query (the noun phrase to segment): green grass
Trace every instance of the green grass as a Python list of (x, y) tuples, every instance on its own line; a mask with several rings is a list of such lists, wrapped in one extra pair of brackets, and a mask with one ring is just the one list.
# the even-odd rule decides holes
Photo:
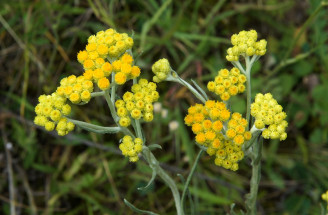
[[(106, 0), (84, 1), (9, 1), (0, 3), (0, 68), (1, 88), (0, 127), (2, 138), (0, 145), (0, 166), (2, 170), (0, 181), (0, 214), (10, 214), (10, 201), (7, 162), (9, 158), (3, 145), (8, 139), (14, 146), (9, 152), (14, 177), (12, 183), (16, 190), (15, 199), (16, 210), (24, 214), (88, 214), (135, 214), (123, 203), (123, 197), (140, 209), (154, 211), (160, 214), (175, 214), (174, 203), (169, 190), (160, 180), (156, 180), (147, 191), (137, 191), (138, 187), (146, 186), (151, 177), (151, 170), (142, 162), (133, 165), (120, 155), (118, 148), (119, 135), (105, 135), (91, 134), (79, 129), (63, 138), (33, 125), (34, 107), (40, 94), (50, 94), (55, 90), (61, 78), (71, 74), (80, 75), (83, 69), (76, 60), (76, 53), (85, 47), (88, 36), (98, 31), (113, 27), (119, 31), (134, 34), (135, 44), (133, 51), (137, 57), (137, 63), (142, 69), (142, 77), (152, 78), (151, 65), (160, 58), (167, 57), (174, 68), (185, 80), (194, 79), (204, 90), (208, 81), (213, 78), (218, 70), (224, 67), (231, 67), (224, 58), (231, 34), (244, 30), (257, 29), (260, 38), (268, 39), (268, 51), (253, 72), (253, 92), (271, 92), (287, 112), (289, 124), (287, 141), (282, 142), (266, 141), (264, 145), (263, 166), (258, 205), (260, 213), (271, 214), (320, 214), (321, 193), (328, 189), (328, 101), (326, 97), (328, 86), (328, 39), (326, 14), (327, 6), (319, 8), (320, 0), (314, 0), (298, 3), (294, 1), (246, 1), (239, 3), (228, 1), (197, 0), (177, 1), (131, 1)], [(173, 83), (160, 83), (159, 88), (162, 102), (169, 114), (165, 119), (158, 114), (153, 122), (144, 126), (147, 138), (162, 146), (162, 150), (156, 149), (155, 154), (178, 183), (182, 184), (177, 172), (186, 177), (197, 152), (190, 130), (182, 124), (188, 105), (198, 102), (188, 91)], [(196, 214), (224, 214), (230, 210), (230, 202), (236, 202), (235, 211), (243, 208), (244, 196), (249, 190), (250, 168), (248, 160), (243, 160), (239, 172), (230, 172), (216, 166), (208, 156), (203, 156), (190, 188)], [(74, 118), (103, 125), (110, 125), (112, 120), (103, 100), (96, 98), (89, 105), (74, 107)], [(175, 134), (169, 134), (168, 123), (176, 119), (181, 125)], [(244, 111), (245, 103), (234, 99), (235, 110)]]

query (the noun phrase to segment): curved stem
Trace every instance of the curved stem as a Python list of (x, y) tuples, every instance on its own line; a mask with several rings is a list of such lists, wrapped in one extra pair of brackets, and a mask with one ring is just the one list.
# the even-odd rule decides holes
[(120, 127), (108, 127), (100, 126), (89, 123), (83, 122), (84, 121), (75, 120), (68, 118), (67, 119), (67, 120), (80, 127), (84, 129), (92, 132), (104, 134), (107, 133), (117, 133), (122, 130), (121, 129)]
[(175, 206), (177, 211), (177, 215), (184, 215), (183, 208), (181, 207), (180, 194), (176, 185), (173, 179), (160, 167), (159, 163), (155, 157), (149, 149), (149, 148), (144, 146), (143, 149), (142, 154), (145, 159), (149, 164), (149, 165), (162, 179), (165, 183), (171, 190), (175, 202)]
[(204, 103), (206, 102), (206, 98), (205, 98), (191, 85), (187, 82), (180, 78), (176, 72), (174, 71), (172, 71), (174, 75), (169, 75), (166, 79), (167, 81), (171, 81), (179, 83), (189, 89), (200, 101)]
[(110, 110), (112, 116), (117, 126), (120, 127), (121, 131), (125, 134), (133, 137), (134, 139), (135, 137), (135, 136), (128, 128), (120, 126), (119, 122), (118, 124), (119, 118), (117, 114), (113, 103), (109, 95), (109, 90), (106, 90), (104, 94), (104, 96)]
[(181, 207), (184, 208), (184, 203), (187, 191), (189, 185), (193, 175), (195, 171), (201, 156), (204, 151), (205, 150), (201, 149), (200, 150), (196, 158), (196, 160), (195, 160), (191, 170), (188, 176), (186, 183), (185, 183), (182, 195), (181, 202)]
[(261, 153), (262, 149), (263, 137), (260, 136), (258, 140), (260, 141), (258, 141), (254, 142), (252, 147), (253, 151), (250, 155), (252, 162), (251, 161), (252, 169), (252, 175), (250, 183), (250, 192), (251, 193), (247, 194), (245, 204), (246, 202), (247, 215), (256, 215), (257, 213), (256, 205), (258, 190), (260, 180), (261, 176)]
[(250, 64), (250, 61), (248, 55), (246, 58), (246, 80), (247, 78), (246, 82), (247, 98), (246, 119), (248, 123), (247, 128), (247, 130), (249, 130), (250, 120), (251, 102), (251, 77), (250, 75), (252, 64)]

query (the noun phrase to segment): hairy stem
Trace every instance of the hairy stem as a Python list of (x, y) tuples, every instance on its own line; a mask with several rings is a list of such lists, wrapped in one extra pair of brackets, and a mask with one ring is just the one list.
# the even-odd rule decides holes
[(135, 131), (138, 137), (142, 139), (144, 143), (145, 141), (144, 137), (143, 139), (141, 124), (140, 125), (140, 120), (135, 120), (136, 129), (135, 130), (137, 131)]
[(191, 85), (187, 82), (180, 78), (176, 72), (175, 71), (171, 71), (173, 72), (173, 75), (169, 75), (166, 80), (169, 81), (175, 82), (179, 83), (189, 89), (195, 96), (196, 97), (203, 103), (207, 102), (206, 101), (206, 98), (205, 98)]
[(196, 160), (195, 160), (191, 170), (188, 176), (186, 183), (185, 183), (183, 191), (181, 201), (181, 205), (183, 209), (184, 207), (184, 203), (188, 187), (190, 183), (197, 166), (201, 156), (204, 151), (205, 150), (201, 149), (200, 150), (196, 158)]
[(181, 207), (180, 194), (176, 185), (174, 181), (160, 166), (158, 161), (149, 149), (149, 148), (144, 146), (142, 154), (145, 159), (148, 163), (151, 168), (158, 174), (165, 183), (171, 190), (175, 202), (175, 206), (177, 211), (177, 215), (184, 215), (183, 208)]
[(107, 133), (117, 133), (122, 130), (121, 129), (120, 127), (108, 127), (100, 126), (89, 123), (83, 122), (84, 121), (75, 120), (68, 118), (67, 119), (67, 120), (84, 129), (92, 132), (104, 134)]
[(249, 130), (250, 120), (251, 102), (251, 78), (250, 74), (252, 65), (248, 56), (244, 59), (246, 59), (246, 74), (245, 74), (247, 79), (246, 83), (247, 97), (247, 102), (246, 115), (246, 119), (248, 123), (247, 128), (247, 130)]
[[(117, 114), (113, 103), (109, 95), (109, 90), (106, 90), (104, 94), (104, 96), (108, 105), (109, 108), (112, 116), (117, 126), (120, 127), (121, 131), (125, 134), (133, 137), (134, 139), (135, 137), (135, 136), (128, 128), (124, 127), (123, 127), (118, 123), (119, 119), (118, 115)], [(114, 94), (113, 96), (115, 96)]]
[(253, 143), (251, 157), (250, 155), (252, 162), (251, 161), (252, 169), (252, 175), (250, 183), (250, 192), (246, 197), (246, 202), (247, 215), (256, 215), (257, 213), (256, 204), (258, 191), (261, 175), (261, 153), (262, 149), (263, 137), (260, 136), (257, 142)]

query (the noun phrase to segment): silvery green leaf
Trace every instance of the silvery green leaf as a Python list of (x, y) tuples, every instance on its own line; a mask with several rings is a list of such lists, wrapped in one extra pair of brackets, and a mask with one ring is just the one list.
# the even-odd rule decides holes
[(208, 99), (208, 97), (204, 90), (193, 80), (191, 78), (192, 83), (195, 85), (199, 92), (200, 90), (201, 94), (205, 97), (203, 98), (206, 98), (207, 101)]
[(140, 187), (136, 189), (140, 190), (144, 191), (148, 189), (155, 179), (157, 174), (155, 170), (153, 170), (151, 179), (150, 180), (146, 186), (144, 187)]
[(132, 204), (125, 199), (124, 198), (124, 202), (130, 209), (139, 214), (143, 214), (154, 215), (159, 215), (155, 213), (150, 211), (142, 210), (137, 208)]

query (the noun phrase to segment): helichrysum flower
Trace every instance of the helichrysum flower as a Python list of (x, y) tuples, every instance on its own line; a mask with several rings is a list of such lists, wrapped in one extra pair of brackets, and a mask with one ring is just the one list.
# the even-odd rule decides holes
[(74, 130), (74, 124), (71, 122), (67, 122), (67, 119), (63, 116), (67, 116), (71, 112), (71, 108), (66, 102), (66, 98), (60, 96), (56, 93), (49, 95), (41, 95), (39, 98), (39, 102), (35, 108), (36, 116), (33, 122), (37, 125), (42, 126), (48, 131), (52, 131), (56, 128), (58, 135), (64, 136), (70, 131)]
[(137, 120), (142, 119), (148, 122), (153, 120), (153, 110), (154, 108), (152, 103), (156, 102), (160, 96), (156, 90), (157, 87), (155, 83), (149, 82), (145, 79), (140, 79), (138, 83), (132, 86), (132, 92), (127, 91), (123, 96), (123, 100), (117, 100), (115, 104), (117, 111), (117, 113), (120, 118), (119, 122), (121, 126), (125, 127), (129, 126), (131, 122), (130, 117)]
[(282, 106), (278, 104), (276, 100), (274, 99), (270, 93), (264, 95), (259, 93), (255, 98), (255, 102), (251, 106), (251, 116), (255, 117), (255, 121), (254, 126), (258, 129), (262, 129), (262, 136), (267, 139), (277, 139), (284, 140), (287, 138), (287, 134), (285, 131), (288, 125), (287, 121), (285, 119), (287, 115), (282, 110)]
[(263, 39), (259, 41), (257, 41), (257, 33), (254, 29), (249, 31), (242, 31), (237, 34), (232, 35), (231, 40), (233, 47), (231, 47), (227, 50), (227, 54), (226, 59), (229, 61), (238, 61), (240, 55), (245, 56), (243, 57), (256, 55), (260, 56), (264, 55), (266, 53), (266, 49), (267, 41)]
[(157, 83), (161, 82), (161, 81), (165, 80), (170, 73), (171, 72), (171, 68), (168, 60), (164, 58), (159, 60), (152, 65), (152, 70), (155, 75), (153, 78), (153, 81)]
[[(127, 81), (134, 78), (138, 77), (140, 74), (140, 68), (132, 64), (134, 60), (132, 56), (125, 52), (133, 47), (133, 39), (126, 34), (125, 33), (121, 34), (117, 32), (113, 29), (107, 29), (109, 30), (99, 32), (95, 35), (90, 36), (87, 43), (85, 50), (79, 52), (77, 56), (78, 61), (83, 65), (85, 71), (83, 75), (86, 79), (92, 81), (98, 85), (99, 89), (104, 90), (108, 89), (110, 87), (110, 83), (108, 78), (113, 72), (117, 73), (115, 76), (115, 83), (122, 85)], [(106, 62), (109, 57), (114, 63)]]
[(222, 69), (218, 71), (218, 75), (216, 76), (214, 81), (210, 81), (207, 86), (208, 90), (215, 93), (215, 94), (219, 95), (222, 100), (225, 101), (229, 100), (231, 96), (234, 96), (239, 93), (243, 93), (245, 90), (246, 75), (240, 73), (239, 69), (238, 69), (234, 67), (230, 71), (226, 69)]
[(125, 53), (121, 58), (117, 60), (112, 63), (113, 70), (115, 73), (115, 83), (119, 84), (117, 85), (121, 85), (123, 84), (127, 81), (131, 79), (133, 79), (139, 77), (141, 72), (139, 67), (133, 65), (133, 57), (127, 53)]
[(138, 154), (142, 151), (143, 146), (143, 142), (140, 138), (136, 138), (133, 140), (134, 139), (130, 136), (127, 135), (123, 137), (122, 142), (119, 146), (120, 150), (121, 150), (123, 155), (127, 157), (129, 157), (129, 159), (131, 162), (135, 162), (139, 160)]
[(72, 103), (77, 104), (81, 102), (87, 103), (89, 102), (91, 98), (91, 94), (93, 91), (93, 85), (92, 81), (88, 80), (83, 76), (78, 76), (77, 78), (74, 74), (70, 76), (62, 79), (60, 83), (60, 85), (57, 89), (56, 92), (58, 95), (63, 97), (69, 99)]
[(195, 135), (195, 139), (197, 143), (207, 148), (207, 153), (212, 156), (216, 155), (215, 164), (234, 171), (238, 169), (238, 164), (237, 162), (243, 158), (243, 153), (241, 147), (245, 142), (251, 139), (251, 132), (246, 131), (247, 125), (247, 121), (238, 113), (231, 114), (224, 103), (220, 102), (216, 102), (212, 100), (207, 100), (205, 105), (199, 104), (192, 106), (188, 109), (188, 114), (185, 118), (185, 124), (192, 127), (192, 130)]
[(97, 64), (97, 59), (100, 58), (105, 59), (106, 57), (117, 58), (127, 50), (132, 48), (133, 44), (133, 39), (126, 34), (125, 33), (121, 34), (117, 32), (113, 29), (107, 29), (109, 30), (99, 32), (95, 35), (90, 36), (88, 40), (88, 44), (86, 46), (85, 50), (79, 52), (77, 56), (78, 61), (83, 65), (86, 70), (93, 69), (101, 67), (101, 65)]

